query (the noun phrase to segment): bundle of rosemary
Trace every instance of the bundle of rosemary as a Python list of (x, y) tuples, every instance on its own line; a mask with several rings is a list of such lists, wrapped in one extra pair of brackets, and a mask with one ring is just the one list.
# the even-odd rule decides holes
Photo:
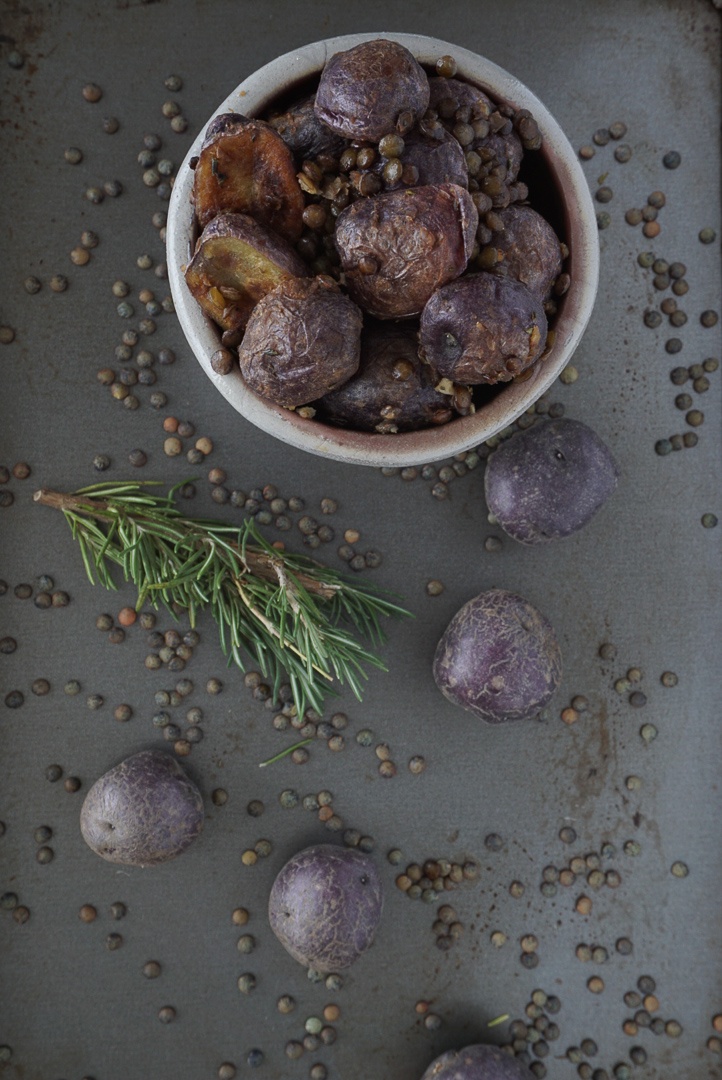
[(62, 511), (78, 543), (90, 582), (116, 589), (110, 568), (119, 565), (126, 580), (138, 586), (136, 607), (165, 605), (174, 618), (185, 611), (193, 627), (198, 613), (208, 608), (218, 627), (221, 646), (229, 661), (245, 670), (244, 654), (252, 658), (270, 685), (274, 699), (282, 682), (288, 681), (300, 716), (310, 706), (321, 712), (325, 695), (337, 693), (334, 683), (348, 684), (359, 700), (366, 665), (387, 670), (374, 650), (386, 640), (380, 625), (381, 616), (403, 617), (410, 614), (371, 586), (354, 584), (307, 556), (276, 550), (259, 532), (252, 518), (237, 524), (183, 516), (174, 499), (179, 484), (164, 496), (152, 491), (160, 482), (104, 482), (66, 494), (44, 489), (35, 492), (34, 501)]

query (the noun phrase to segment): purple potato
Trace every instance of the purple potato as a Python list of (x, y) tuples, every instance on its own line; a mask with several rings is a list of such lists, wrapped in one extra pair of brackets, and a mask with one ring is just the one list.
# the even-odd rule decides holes
[(279, 873), (272, 887), (269, 900), (269, 919), (272, 930), (289, 954), (303, 965), (325, 973), (347, 969), (372, 943), (381, 917), (383, 902), (381, 881), (373, 860), (359, 851), (328, 844), (321, 844), (304, 849), (289, 860)]
[(585, 526), (615, 490), (619, 475), (617, 464), (607, 446), (591, 428), (576, 420), (564, 418), (539, 422), (529, 429), (517, 433), (499, 446), (488, 460), (485, 475), (485, 490), (488, 507), (506, 533), (524, 544), (533, 545), (568, 536)]
[(151, 750), (133, 754), (99, 778), (88, 792), (81, 810), (80, 825), (83, 838), (94, 852), (110, 862), (126, 865), (143, 866), (155, 865), (174, 858), (186, 849), (201, 831), (204, 818), (203, 800), (196, 786), (186, 775), (174, 757), (162, 751)]
[(377, 142), (385, 135), (397, 132), (405, 135), (426, 110), (429, 100), (429, 85), (427, 76), (410, 51), (396, 41), (377, 39), (362, 43), (346, 51), (334, 54), (326, 64), (321, 75), (315, 101), (316, 115), (335, 132), (350, 139)]
[(461, 274), (466, 267), (474, 242), (479, 216), (468, 192), (456, 183), (409, 188), (360, 199), (344, 210), (337, 218), (335, 239), (349, 293), (361, 307), (378, 318), (400, 318), (418, 314), (435, 291)]
[[(440, 128), (440, 138), (427, 137), (415, 131), (409, 134), (404, 141), (404, 149), (399, 159), (403, 166), (412, 166), (417, 170), (418, 176), (416, 182), (419, 186), (433, 184), (455, 184), (468, 189), (468, 172), (464, 152), (458, 141), (443, 128)], [(401, 178), (395, 183), (386, 183), (386, 190), (393, 190), (406, 185)], [(387, 161), (381, 159), (374, 167), (374, 173), (382, 174)]]
[(551, 293), (552, 287), (562, 268), (562, 259), (560, 242), (551, 226), (541, 215), (528, 206), (514, 206), (498, 210), (497, 214), (503, 223), (503, 230), (494, 234), (492, 244), (503, 257), (492, 272), (521, 282), (534, 294), (546, 300)]
[(422, 356), (438, 370), (441, 375), (461, 384), (470, 385), (508, 381), (524, 372), (540, 357), (546, 342), (547, 324), (541, 300), (520, 283), (488, 272), (467, 275), (439, 289), (431, 296), (422, 313), (420, 323), (420, 343)]
[(284, 113), (270, 118), (268, 122), (279, 134), (299, 161), (312, 158), (322, 153), (338, 156), (342, 153), (347, 144), (343, 138), (337, 135), (317, 117), (314, 108), (315, 96), (310, 96), (293, 105)]
[(431, 368), (420, 361), (418, 354), (417, 328), (413, 325), (371, 321), (363, 328), (361, 340), (361, 360), (358, 372), (338, 389), (315, 402), (320, 416), (336, 425), (385, 434), (392, 434), (446, 423), (454, 416), (453, 398), (434, 389), (437, 381)]
[(475, 1044), (458, 1051), (449, 1050), (433, 1061), (420, 1080), (531, 1080), (532, 1074), (528, 1068), (515, 1058), (498, 1047), (484, 1044)]
[(359, 364), (362, 315), (355, 303), (345, 295), (331, 278), (318, 276), (314, 278), (289, 278), (264, 296), (254, 308), (238, 351), (240, 368), (247, 385), (258, 394), (288, 408), (304, 405), (339, 387), (357, 371)]
[(451, 620), (438, 645), (433, 663), (433, 675), (438, 687), (449, 700), (489, 723), (534, 719), (551, 698), (560, 681), (562, 666), (561, 653), (552, 625), (532, 604), (516, 594), (500, 589), (492, 589), (469, 600)]
[(436, 76), (429, 79), (430, 96), (429, 108), (435, 111), (442, 121), (451, 122), (461, 120), (466, 123), (487, 119), (495, 109), (493, 102), (484, 92), (475, 86), (458, 79)]
[[(481, 158), (484, 165), (492, 170), (497, 170), (501, 167), (503, 171), (503, 178), (507, 184), (512, 183), (517, 179), (523, 156), (523, 149), (521, 141), (516, 132), (512, 130), (505, 135), (491, 133), (485, 137), (474, 141), (471, 146)], [(481, 191), (485, 190), (482, 180)]]

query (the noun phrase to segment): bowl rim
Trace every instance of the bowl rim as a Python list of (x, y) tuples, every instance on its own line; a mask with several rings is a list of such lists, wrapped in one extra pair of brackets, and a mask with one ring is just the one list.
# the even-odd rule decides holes
[[(376, 467), (405, 467), (436, 461), (470, 450), (499, 433), (521, 415), (553, 384), (578, 346), (592, 312), (599, 280), (599, 245), (596, 215), (586, 178), (565, 133), (544, 104), (519, 79), (480, 54), (435, 37), (398, 32), (366, 32), (337, 36), (312, 42), (277, 57), (247, 76), (220, 104), (204, 124), (180, 165), (171, 195), (166, 231), (167, 266), (171, 293), (182, 330), (198, 362), (220, 393), (244, 418), (271, 435), (299, 449), (337, 461)], [(432, 66), (440, 55), (453, 54), (459, 76), (487, 91), (495, 99), (531, 111), (544, 137), (541, 152), (557, 187), (564, 212), (572, 273), (570, 287), (554, 326), (555, 339), (542, 360), (536, 362), (525, 379), (507, 383), (500, 393), (470, 416), (457, 418), (442, 426), (395, 434), (360, 432), (307, 419), (260, 397), (247, 387), (238, 368), (225, 377), (213, 371), (210, 358), (220, 344), (217, 328), (199, 307), (186, 285), (183, 270), (190, 258), (196, 229), (192, 203), (193, 173), (189, 161), (200, 152), (208, 124), (215, 117), (230, 110), (258, 116), (275, 98), (322, 69), (330, 55), (381, 37), (403, 43), (423, 65)]]

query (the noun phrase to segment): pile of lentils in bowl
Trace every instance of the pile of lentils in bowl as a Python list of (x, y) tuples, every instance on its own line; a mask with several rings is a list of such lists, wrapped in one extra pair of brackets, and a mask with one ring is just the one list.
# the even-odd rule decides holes
[(361, 431), (391, 434), (439, 425), (472, 412), (490, 387), (523, 377), (545, 352), (549, 319), (570, 283), (561, 266), (569, 252), (546, 219), (529, 205), (529, 188), (519, 177), (525, 152), (541, 148), (541, 133), (531, 113), (496, 103), (477, 86), (456, 77), (457, 64), (451, 56), (441, 56), (431, 77), (403, 45), (380, 38), (332, 55), (322, 71), (316, 92), (260, 119), (227, 112), (211, 121), (194, 167), (193, 204), (200, 234), (185, 276), (191, 293), (223, 333), (211, 364), (222, 375), (239, 368), (247, 385), (260, 396), (309, 418)]

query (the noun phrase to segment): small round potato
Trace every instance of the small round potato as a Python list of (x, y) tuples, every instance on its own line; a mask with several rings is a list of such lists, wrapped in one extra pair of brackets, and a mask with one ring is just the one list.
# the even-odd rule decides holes
[(321, 844), (303, 850), (289, 860), (279, 873), (272, 887), (269, 900), (269, 919), (272, 930), (289, 954), (301, 964), (324, 973), (342, 970), (350, 966), (372, 943), (381, 917), (383, 902), (381, 880), (373, 860), (356, 849)]
[(362, 314), (354, 302), (345, 295), (331, 277), (320, 276), (313, 278), (292, 278), (284, 281), (262, 298), (251, 313), (239, 351), (240, 368), (247, 385), (258, 394), (288, 408), (305, 405), (340, 386), (356, 372), (359, 367)]
[(494, 110), (495, 106), (487, 95), (477, 87), (459, 79), (434, 76), (429, 81), (430, 95), (429, 108), (435, 111), (441, 120), (452, 126), (454, 122), (462, 120), (467, 123), (488, 118)]
[(347, 51), (334, 54), (324, 67), (315, 99), (315, 110), (318, 117), (334, 131), (350, 139), (377, 142), (385, 135), (397, 132), (404, 135), (425, 112), (429, 101), (429, 85), (427, 76), (410, 51), (396, 42), (384, 38), (361, 43)]
[(494, 1045), (475, 1044), (458, 1051), (449, 1050), (445, 1052), (428, 1067), (421, 1080), (531, 1080), (532, 1072), (518, 1060)]
[[(410, 133), (404, 140), (405, 145), (399, 159), (403, 166), (413, 166), (418, 172), (417, 185), (440, 184), (455, 184), (468, 189), (468, 170), (463, 150), (457, 140), (443, 128), (440, 128), (441, 138), (427, 137), (417, 132)], [(386, 183), (386, 190), (392, 190), (407, 185), (401, 179), (392, 184)], [(374, 172), (382, 174), (386, 162), (382, 159), (374, 167)]]
[(444, 376), (456, 382), (468, 385), (509, 381), (529, 368), (541, 355), (546, 342), (547, 324), (541, 300), (520, 283), (485, 271), (466, 276), (439, 289), (431, 296), (422, 313), (420, 323), (421, 355)]
[(438, 687), (448, 699), (488, 723), (534, 719), (551, 698), (560, 681), (562, 664), (561, 653), (552, 625), (532, 604), (516, 594), (500, 589), (492, 589), (471, 599), (453, 617), (439, 642), (433, 662), (433, 675)]
[(488, 460), (485, 475), (485, 493), (488, 507), (506, 533), (523, 544), (534, 545), (571, 535), (586, 525), (611, 495), (618, 482), (619, 470), (607, 446), (592, 429), (579, 421), (562, 418), (537, 422), (533, 427), (517, 433), (498, 447)]
[(377, 318), (400, 318), (418, 314), (437, 288), (457, 278), (466, 267), (474, 242), (479, 215), (467, 190), (455, 184), (439, 184), (404, 189), (361, 199), (344, 210), (337, 218), (335, 238), (349, 292), (359, 305)]
[(455, 415), (451, 397), (436, 390), (433, 372), (418, 356), (417, 326), (412, 325), (369, 321), (362, 332), (361, 345), (361, 361), (358, 373), (337, 389), (315, 403), (321, 416), (335, 425), (384, 434), (393, 434), (446, 423)]
[(315, 96), (310, 96), (291, 106), (284, 113), (271, 117), (268, 122), (278, 133), (290, 149), (299, 163), (308, 158), (313, 158), (322, 153), (340, 155), (346, 146), (346, 141), (335, 133), (317, 117), (314, 108)]
[(162, 751), (150, 750), (138, 753), (126, 759), (99, 778), (89, 790), (81, 810), (80, 825), (83, 838), (95, 853), (113, 863), (138, 866), (153, 865), (170, 860), (185, 850), (201, 831), (204, 817), (203, 802), (199, 791), (172, 756)]
[(498, 210), (497, 214), (503, 223), (503, 230), (494, 234), (492, 244), (503, 257), (493, 272), (521, 282), (533, 293), (543, 299), (549, 298), (552, 287), (562, 268), (561, 247), (555, 232), (546, 220), (529, 206), (514, 206)]

